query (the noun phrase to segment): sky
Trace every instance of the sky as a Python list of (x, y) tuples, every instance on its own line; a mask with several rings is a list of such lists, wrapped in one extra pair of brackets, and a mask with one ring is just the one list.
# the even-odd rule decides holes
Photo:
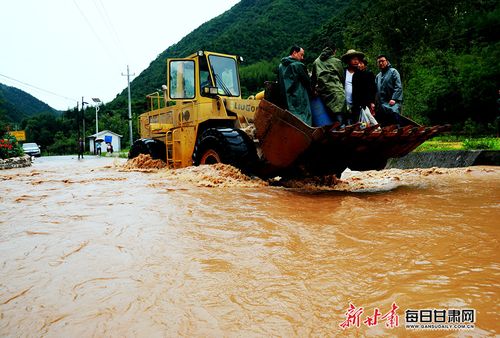
[(239, 0), (71, 0), (6, 0), (0, 6), (0, 83), (18, 88), (25, 91), (56, 109), (61, 110), (75, 107), (84, 96), (84, 101), (93, 104), (92, 98), (98, 98), (104, 102), (109, 102), (127, 86), (127, 77), (121, 75), (127, 73), (127, 64), (131, 74), (139, 75), (162, 52), (205, 22), (221, 14), (236, 4)]

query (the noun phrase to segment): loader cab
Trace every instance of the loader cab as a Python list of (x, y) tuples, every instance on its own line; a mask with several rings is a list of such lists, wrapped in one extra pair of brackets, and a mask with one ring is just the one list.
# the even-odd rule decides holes
[(214, 84), (217, 89), (218, 95), (222, 96), (235, 97), (239, 97), (241, 93), (240, 92), (240, 88), (238, 72), (236, 59), (234, 57), (219, 55), (215, 55), (211, 54), (213, 55), (208, 55), (208, 63), (214, 80)]
[(168, 100), (176, 101), (180, 100), (185, 101), (210, 99), (216, 96), (231, 97), (241, 97), (241, 91), (238, 70), (238, 58), (235, 56), (210, 52), (200, 51), (188, 57), (180, 59), (168, 59), (167, 64), (168, 81), (167, 90)]
[(168, 95), (171, 100), (194, 100), (196, 95), (195, 90), (195, 82), (196, 78), (195, 73), (196, 67), (195, 60), (177, 59), (171, 59), (168, 63)]

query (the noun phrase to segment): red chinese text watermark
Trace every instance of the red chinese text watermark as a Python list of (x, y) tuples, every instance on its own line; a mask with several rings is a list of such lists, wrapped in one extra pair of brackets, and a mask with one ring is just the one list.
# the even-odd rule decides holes
[(399, 327), (399, 316), (396, 311), (400, 308), (394, 302), (392, 305), (390, 310), (386, 313), (382, 315), (382, 313), (378, 307), (374, 309), (373, 315), (366, 317), (361, 323), (361, 316), (364, 311), (363, 307), (356, 308), (354, 304), (350, 303), (348, 308), (345, 314), (346, 318), (339, 326), (343, 329), (354, 327), (359, 328), (362, 322), (365, 326), (370, 327), (378, 325), (380, 321), (385, 321), (385, 326), (391, 329)]

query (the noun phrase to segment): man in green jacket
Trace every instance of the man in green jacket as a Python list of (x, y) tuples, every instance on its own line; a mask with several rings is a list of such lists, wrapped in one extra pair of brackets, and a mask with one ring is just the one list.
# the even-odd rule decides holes
[(312, 125), (312, 116), (309, 98), (311, 94), (311, 89), (310, 80), (305, 66), (302, 62), (304, 57), (304, 49), (298, 46), (293, 46), (290, 51), (290, 56), (282, 58), (278, 71), (278, 79), (280, 91), (280, 97), (284, 107), (308, 125)]
[(334, 120), (340, 122), (341, 124), (345, 122), (343, 117), (346, 112), (346, 98), (343, 84), (345, 80), (344, 71), (341, 61), (335, 57), (336, 49), (334, 44), (330, 42), (329, 46), (325, 47), (318, 58), (314, 61), (313, 65), (311, 82), (313, 87), (321, 98), (323, 102), (328, 109), (331, 116)]

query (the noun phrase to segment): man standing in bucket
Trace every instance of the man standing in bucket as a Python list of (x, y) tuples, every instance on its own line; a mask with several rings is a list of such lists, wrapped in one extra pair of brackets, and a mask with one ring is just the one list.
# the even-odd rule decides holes
[(403, 99), (403, 94), (401, 81), (399, 72), (393, 68), (385, 55), (379, 55), (377, 58), (377, 63), (380, 71), (377, 75), (375, 80), (377, 88), (377, 103), (378, 107), (377, 114), (379, 122), (385, 125), (390, 124), (400, 124), (401, 103)]
[(304, 58), (304, 49), (298, 46), (293, 46), (290, 51), (290, 55), (282, 59), (278, 71), (278, 80), (280, 92), (280, 98), (285, 109), (289, 111), (299, 118), (308, 125), (312, 125), (312, 116), (309, 99), (311, 95), (311, 89), (310, 80), (305, 66), (302, 62)]
[(346, 111), (346, 107), (344, 85), (344, 70), (341, 61), (335, 57), (336, 47), (333, 42), (328, 42), (318, 58), (314, 61), (313, 65), (311, 81), (318, 94), (325, 105), (329, 113), (333, 120), (341, 124), (345, 123), (344, 119), (344, 115)]
[(347, 124), (354, 124), (358, 122), (360, 110), (353, 106), (353, 81), (355, 73), (358, 71), (358, 67), (360, 60), (364, 58), (364, 53), (357, 51), (353, 49), (349, 49), (341, 58), (342, 60), (347, 66), (345, 73), (345, 80), (344, 84), (345, 92), (345, 97), (347, 108)]

